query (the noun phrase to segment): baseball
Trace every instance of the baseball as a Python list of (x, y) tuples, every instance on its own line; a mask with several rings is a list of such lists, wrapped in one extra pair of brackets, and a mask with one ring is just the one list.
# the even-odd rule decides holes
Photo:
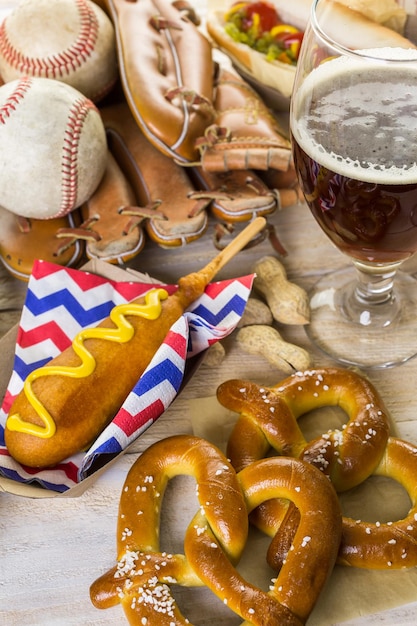
[(5, 83), (23, 76), (29, 76), (55, 79), (70, 85), (95, 102), (99, 100), (107, 94), (115, 84), (118, 74), (114, 26), (103, 10), (93, 2), (88, 0), (22, 0), (3, 22), (0, 28), (0, 75)]
[(42, 78), (24, 77), (7, 83), (0, 87), (0, 206), (18, 215), (29, 218), (46, 219), (64, 216), (90, 198), (103, 176), (106, 164), (107, 146), (105, 130), (100, 114), (92, 101), (70, 86), (58, 81)]

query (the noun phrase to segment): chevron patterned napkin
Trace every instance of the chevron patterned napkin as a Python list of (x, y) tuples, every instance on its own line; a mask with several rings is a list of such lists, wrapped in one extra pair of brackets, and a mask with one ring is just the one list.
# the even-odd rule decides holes
[(171, 328), (164, 342), (112, 421), (87, 452), (77, 454), (54, 468), (37, 470), (21, 466), (10, 457), (4, 442), (4, 425), (13, 400), (23, 387), (26, 376), (34, 369), (41, 367), (72, 343), (73, 338), (84, 328), (96, 325), (108, 315), (113, 307), (131, 300), (160, 285), (172, 294), (177, 286), (110, 281), (95, 274), (67, 268), (38, 260), (34, 265), (19, 326), (13, 370), (0, 412), (0, 474), (7, 478), (24, 483), (36, 483), (52, 491), (63, 492), (77, 484), (119, 454), (157, 419), (174, 400), (182, 384), (187, 359), (200, 353), (212, 344), (230, 334), (236, 327), (243, 312), (252, 287), (254, 275), (209, 284), (204, 293)]

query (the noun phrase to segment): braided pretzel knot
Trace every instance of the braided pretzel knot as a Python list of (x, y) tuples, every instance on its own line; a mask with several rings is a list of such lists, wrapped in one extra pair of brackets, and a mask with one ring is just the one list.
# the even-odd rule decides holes
[[(352, 371), (335, 368), (327, 368), (295, 373), (270, 389), (248, 381), (230, 380), (220, 385), (217, 391), (218, 401), (227, 408), (240, 414), (228, 442), (227, 454), (237, 471), (251, 463), (266, 456), (272, 448), (280, 455), (304, 458), (329, 476), (337, 491), (344, 491), (364, 481), (374, 470), (382, 457), (389, 431), (387, 414), (380, 397), (370, 383)], [(309, 411), (326, 406), (338, 406), (346, 412), (349, 419), (343, 430), (329, 431), (308, 444), (297, 423), (298, 418)], [(276, 522), (283, 521), (287, 514), (288, 502), (272, 500), (258, 507), (251, 516), (251, 522), (271, 536), (277, 532)], [(274, 549), (278, 551), (278, 536), (274, 541)], [(283, 543), (287, 546), (289, 539), (283, 538)], [(285, 528), (289, 522), (287, 518)]]
[[(343, 528), (338, 560), (341, 564), (374, 569), (414, 567), (417, 563), (417, 448), (409, 443), (388, 436), (389, 428), (386, 411), (376, 391), (370, 383), (352, 372), (332, 369), (295, 374), (275, 387), (267, 389), (242, 381), (228, 381), (219, 387), (218, 396), (222, 404), (241, 413), (228, 444), (228, 454), (237, 469), (266, 455), (272, 446), (278, 453), (298, 456), (314, 464), (329, 476), (338, 491), (343, 491), (359, 484), (371, 475), (390, 477), (402, 485), (410, 497), (411, 507), (407, 516), (400, 521), (384, 523), (370, 523), (343, 517)], [(299, 521), (299, 514), (294, 506), (275, 499), (258, 508), (252, 521), (273, 537), (268, 553), (268, 563), (278, 570), (284, 561)], [(338, 403), (351, 418), (343, 431), (329, 432), (303, 447), (303, 437), (296, 424), (296, 418), (313, 408)], [(277, 531), (276, 523), (280, 518), (282, 527)], [(351, 392), (355, 394), (353, 403), (349, 400)], [(356, 454), (351, 460), (350, 454)]]
[[(389, 424), (386, 410), (381, 399), (371, 383), (352, 371), (335, 368), (328, 368), (298, 372), (271, 388), (262, 387), (248, 381), (236, 380), (227, 381), (218, 387), (217, 395), (219, 402), (229, 409), (241, 414), (229, 439), (227, 453), (237, 471), (249, 463), (265, 456), (271, 447), (279, 454), (303, 458), (313, 464), (330, 477), (337, 491), (344, 491), (357, 485), (372, 473), (382, 457), (389, 433)], [(298, 418), (308, 412), (326, 406), (338, 406), (346, 412), (349, 419), (343, 430), (328, 431), (308, 444), (297, 423)]]
[(202, 582), (192, 569), (184, 555), (161, 553), (159, 545), (160, 518), (162, 501), (169, 479), (181, 474), (195, 476), (198, 491), (197, 495), (205, 517), (222, 549), (233, 563), (237, 561), (246, 543), (248, 530), (248, 521), (245, 503), (234, 470), (223, 455), (212, 446), (194, 437), (179, 436), (162, 440), (144, 452), (129, 472), (120, 499), (118, 526), (118, 565), (92, 585), (91, 594), (93, 603), (100, 608), (106, 608), (120, 601), (130, 624), (187, 624), (170, 592), (168, 584), (176, 584), (202, 586)]
[[(118, 564), (91, 585), (90, 593), (93, 604), (100, 609), (121, 603), (130, 624), (164, 625), (169, 626), (190, 624), (180, 611), (170, 591), (169, 585), (198, 586), (206, 585), (244, 620), (243, 624), (301, 626), (308, 617), (335, 562), (341, 535), (341, 515), (338, 500), (330, 483), (314, 468), (300, 460), (278, 458), (260, 461), (237, 475), (223, 454), (214, 446), (202, 439), (186, 435), (179, 435), (157, 442), (141, 455), (129, 472), (121, 495), (118, 528)], [(291, 498), (300, 509), (302, 516), (287, 562), (267, 593), (242, 579), (235, 567), (246, 545), (248, 533), (248, 512), (265, 499), (279, 496)], [(160, 515), (162, 500), (169, 479), (180, 474), (195, 476), (200, 507), (186, 530), (183, 555), (161, 553), (159, 545)], [(333, 539), (322, 543), (323, 533)]]

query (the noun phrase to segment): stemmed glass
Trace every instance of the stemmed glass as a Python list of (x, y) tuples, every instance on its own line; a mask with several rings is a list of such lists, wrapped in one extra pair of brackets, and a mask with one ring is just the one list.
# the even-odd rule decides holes
[(291, 104), (290, 121), (294, 161), (306, 201), (316, 221), (335, 246), (353, 261), (345, 270), (327, 273), (316, 285), (311, 294), (312, 319), (306, 330), (312, 341), (328, 355), (343, 363), (368, 368), (381, 368), (403, 363), (417, 354), (417, 281), (398, 268), (417, 251), (417, 49), (392, 33), (392, 37), (374, 37), (379, 42), (373, 45), (371, 37), (367, 48), (351, 49), (336, 40), (343, 24), (336, 26), (331, 0), (314, 0), (311, 19), (305, 34), (298, 64)]

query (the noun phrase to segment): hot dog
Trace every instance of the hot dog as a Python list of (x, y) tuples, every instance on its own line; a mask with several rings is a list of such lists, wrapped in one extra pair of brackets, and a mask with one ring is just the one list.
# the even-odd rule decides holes
[(164, 340), (173, 323), (179, 318), (187, 307), (203, 293), (206, 286), (220, 269), (265, 226), (265, 218), (259, 217), (248, 225), (240, 234), (205, 267), (180, 279), (178, 283), (178, 290), (170, 297), (164, 289), (154, 289), (148, 296), (114, 308), (110, 315), (98, 327), (81, 331), (70, 346), (46, 365), (32, 372), (26, 380), (24, 387), (13, 403), (6, 422), (5, 435), (6, 445), (11, 456), (24, 465), (31, 467), (42, 467), (53, 466), (89, 445), (111, 420), (126, 398)]
[[(295, 76), (295, 62), (284, 62), (275, 57), (272, 61), (263, 53), (236, 39), (226, 31), (226, 23), (230, 15), (230, 10), (221, 9), (209, 13), (206, 20), (206, 30), (216, 46), (230, 58), (237, 70), (241, 72), (246, 78), (252, 78), (267, 86), (277, 89), (285, 97), (290, 96)], [(281, 13), (276, 19), (286, 23), (291, 27), (296, 27), (295, 23), (287, 20)], [(263, 4), (270, 7), (270, 3), (255, 3), (259, 5)]]
[[(362, 49), (384, 46), (415, 47), (402, 33), (404, 31), (407, 17), (405, 12), (396, 4), (395, 0), (377, 1), (366, 4), (358, 0), (343, 0), (336, 1), (330, 0), (322, 24), (329, 35), (347, 48)], [(290, 96), (295, 75), (295, 64), (283, 63), (278, 60), (269, 61), (266, 55), (234, 39), (225, 31), (225, 20), (228, 12), (223, 9), (210, 12), (207, 17), (206, 26), (208, 33), (216, 45), (230, 57), (235, 66), (265, 85), (275, 88), (285, 96)], [(304, 32), (310, 19), (312, 0), (272, 0), (268, 3), (275, 7), (281, 23), (292, 26)], [(387, 25), (395, 25), (396, 31)], [(361, 10), (366, 10), (366, 16)], [(357, 11), (352, 7), (358, 7)], [(378, 14), (380, 18), (376, 22)]]

